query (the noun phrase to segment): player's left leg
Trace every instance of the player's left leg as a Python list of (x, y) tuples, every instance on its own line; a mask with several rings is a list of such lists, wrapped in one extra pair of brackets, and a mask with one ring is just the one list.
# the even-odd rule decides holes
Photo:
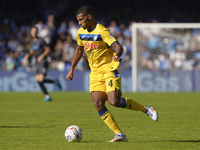
[(158, 114), (156, 110), (151, 106), (145, 106), (138, 103), (129, 98), (125, 97), (126, 98), (116, 98), (119, 97), (114, 95), (118, 95), (116, 91), (119, 90), (115, 89), (117, 90), (115, 91), (110, 91), (112, 92), (107, 93), (109, 103), (113, 106), (118, 107), (119, 107), (123, 108), (137, 111), (141, 111), (145, 113), (155, 121), (159, 120), (158, 119)]
[(136, 102), (129, 98), (125, 97), (126, 98), (121, 98), (121, 94), (120, 89), (119, 91), (116, 87), (114, 91), (111, 91), (107, 93), (108, 100), (111, 105), (115, 107), (119, 107), (128, 109), (132, 110), (145, 112), (146, 110), (146, 106), (140, 104)]
[(47, 101), (51, 101), (52, 99), (49, 94), (45, 86), (44, 85), (44, 81), (43, 83), (45, 76), (46, 75), (41, 74), (37, 74), (36, 73), (35, 78), (39, 85), (42, 91), (45, 95), (44, 101), (47, 102)]
[(106, 85), (107, 97), (109, 102), (112, 106), (124, 108), (132, 110), (139, 111), (146, 113), (149, 116), (155, 121), (157, 121), (158, 117), (158, 115), (154, 108), (151, 106), (147, 107), (136, 102), (131, 99), (126, 97), (122, 98), (121, 97), (121, 76), (118, 70), (116, 70), (112, 72), (106, 74)]
[(62, 89), (61, 85), (59, 81), (60, 80), (47, 79), (45, 78), (43, 82), (46, 83), (51, 83), (56, 84), (59, 90), (61, 91)]
[[(45, 62), (39, 64), (40, 68), (39, 66), (39, 72), (45, 76), (45, 78), (48, 70), (49, 65), (47, 61), (43, 61)], [(59, 80), (48, 79), (44, 78), (43, 83), (51, 83), (56, 84), (59, 90), (61, 91), (62, 89), (61, 85), (59, 81)]]

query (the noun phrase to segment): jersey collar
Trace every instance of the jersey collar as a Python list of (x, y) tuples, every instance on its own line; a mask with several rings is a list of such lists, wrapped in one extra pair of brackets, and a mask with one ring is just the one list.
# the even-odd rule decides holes
[(88, 32), (89, 32), (93, 31), (96, 27), (97, 26), (97, 22), (92, 30), (88, 30), (87, 28)]

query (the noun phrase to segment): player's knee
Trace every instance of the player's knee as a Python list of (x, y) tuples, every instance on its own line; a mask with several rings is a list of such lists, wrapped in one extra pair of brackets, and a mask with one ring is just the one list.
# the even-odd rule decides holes
[(121, 106), (120, 103), (121, 105), (120, 100), (121, 94), (119, 90), (117, 89), (114, 90), (116, 91), (112, 91), (108, 93), (107, 92), (107, 96), (109, 104), (115, 107), (120, 107)]
[(44, 81), (37, 79), (39, 80), (35, 80), (39, 83), (42, 83)]
[(109, 100), (109, 104), (115, 107), (120, 107), (120, 100), (117, 99), (117, 98), (113, 98)]
[(115, 101), (109, 101), (110, 105), (115, 106), (113, 107), (117, 107), (117, 102)]
[(35, 78), (37, 82), (43, 82), (44, 80), (44, 75), (38, 74), (40, 75), (36, 75)]
[(102, 106), (103, 105), (102, 102), (96, 102), (95, 100), (94, 105), (97, 109), (98, 108)]
[(95, 108), (99, 111), (103, 109), (105, 106), (105, 104), (103, 102), (99, 101), (95, 101), (94, 104)]

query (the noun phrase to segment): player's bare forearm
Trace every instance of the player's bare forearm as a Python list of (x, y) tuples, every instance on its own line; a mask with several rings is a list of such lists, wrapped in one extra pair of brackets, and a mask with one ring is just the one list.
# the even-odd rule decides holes
[(111, 46), (115, 49), (116, 53), (116, 55), (112, 58), (116, 61), (121, 62), (122, 60), (120, 57), (122, 56), (123, 52), (124, 51), (122, 46), (117, 42), (115, 43)]
[(71, 66), (70, 70), (73, 71), (75, 68), (77, 64), (80, 60), (82, 58), (83, 52), (83, 47), (81, 47), (77, 46), (74, 54)]
[(73, 72), (77, 64), (82, 57), (83, 53), (83, 47), (81, 47), (77, 46), (74, 54), (71, 66), (69, 71), (66, 77), (68, 80), (73, 80)]

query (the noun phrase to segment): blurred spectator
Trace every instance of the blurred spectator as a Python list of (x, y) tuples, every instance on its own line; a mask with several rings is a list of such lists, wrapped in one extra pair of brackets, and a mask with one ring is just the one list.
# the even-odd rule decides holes
[(85, 56), (84, 54), (83, 56), (79, 62), (78, 63), (75, 69), (81, 71), (89, 70), (89, 64), (87, 58), (86, 54)]
[(54, 51), (53, 55), (53, 59), (57, 61), (60, 61), (61, 60), (64, 47), (63, 43), (61, 39), (58, 39), (56, 44), (54, 48), (55, 53)]
[(111, 21), (109, 26), (108, 27), (108, 28), (115, 38), (116, 36), (117, 38), (118, 34), (120, 34), (120, 29), (117, 25), (116, 21)]
[(18, 41), (15, 35), (8, 41), (8, 45), (7, 45), (9, 49), (13, 52), (17, 51), (16, 50), (17, 44), (18, 46)]
[(19, 43), (17, 47), (16, 46), (16, 50), (14, 54), (15, 62), (15, 66), (17, 70), (24, 70), (22, 68), (22, 64), (21, 63), (23, 62), (21, 62), (26, 53), (25, 46), (22, 42), (23, 41), (19, 41)]
[(127, 52), (126, 55), (125, 54), (122, 60), (121, 67), (122, 70), (131, 70), (132, 66), (131, 53), (129, 52)]
[(160, 62), (159, 67), (159, 69), (163, 70), (167, 70), (170, 69), (170, 62), (168, 58), (167, 54), (162, 53), (162, 55), (161, 53), (158, 57)]
[(133, 29), (131, 29), (133, 22), (130, 22), (128, 26), (124, 28), (125, 27), (120, 27), (125, 29), (123, 31), (123, 35), (126, 39), (126, 37), (131, 37), (132, 35), (131, 30)]
[(182, 67), (184, 62), (186, 58), (186, 56), (182, 49), (182, 47), (183, 46), (179, 45), (177, 46), (177, 50), (173, 52), (171, 52), (169, 58), (170, 56), (170, 60), (172, 63), (172, 68), (178, 69), (182, 69), (180, 68)]
[(125, 40), (124, 41), (124, 36), (122, 34), (118, 34), (117, 38), (119, 43), (122, 45), (123, 45)]
[(38, 36), (44, 39), (44, 41), (48, 44), (50, 44), (52, 40), (51, 38), (51, 34), (49, 29), (48, 26), (44, 25), (42, 21), (40, 21), (35, 25), (38, 29)]
[(50, 46), (52, 51), (53, 49), (54, 51), (54, 47), (56, 43), (57, 37), (57, 29), (54, 23), (54, 15), (52, 14), (51, 13), (48, 17), (47, 24), (47, 28), (46, 29), (50, 35), (49, 38), (50, 38), (50, 42), (48, 43)]
[(69, 69), (71, 65), (71, 61), (72, 61), (75, 49), (75, 45), (71, 43), (70, 44), (66, 42), (67, 43), (63, 43), (65, 44), (64, 49), (62, 56), (62, 60), (65, 61), (66, 69), (68, 70)]
[(71, 34), (73, 40), (76, 41), (77, 34), (78, 28), (77, 24), (73, 23), (75, 22), (71, 20), (72, 21), (69, 21), (68, 33)]
[(7, 71), (11, 71), (15, 69), (15, 62), (14, 55), (12, 51), (10, 51), (6, 54), (6, 58), (4, 64), (4, 69)]
[(67, 23), (64, 21), (62, 21), (59, 28), (58, 27), (58, 31), (57, 31), (59, 35), (62, 34), (67, 34)]

